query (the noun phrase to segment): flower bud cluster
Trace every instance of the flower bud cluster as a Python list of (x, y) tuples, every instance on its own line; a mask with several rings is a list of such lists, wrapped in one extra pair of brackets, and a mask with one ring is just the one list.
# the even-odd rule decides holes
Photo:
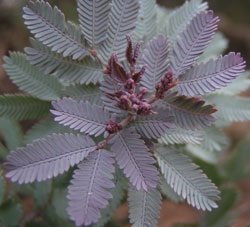
[[(111, 77), (114, 81), (116, 83), (123, 88), (119, 91), (112, 93), (105, 93), (111, 99), (116, 100), (116, 106), (123, 110), (127, 111), (134, 115), (148, 115), (153, 113), (151, 104), (145, 99), (145, 96), (148, 92), (146, 88), (137, 89), (141, 78), (145, 72), (147, 66), (142, 66), (140, 70), (135, 72), (137, 58), (139, 54), (139, 50), (142, 43), (140, 42), (135, 45), (135, 48), (133, 48), (131, 37), (127, 34), (127, 41), (128, 43), (126, 51), (126, 58), (129, 65), (129, 71), (127, 72), (122, 64), (119, 63), (118, 58), (116, 54), (112, 54), (104, 72), (105, 75)], [(106, 130), (110, 130), (108, 127)], [(114, 125), (109, 125), (110, 127)]]
[(147, 93), (147, 89), (146, 88), (142, 88), (136, 93), (132, 93), (132, 94), (126, 91), (121, 92), (117, 92), (117, 94), (116, 98), (117, 102), (116, 106), (120, 108), (121, 109), (131, 112), (132, 112), (138, 115), (148, 115), (153, 113), (152, 108), (152, 107), (144, 98), (144, 97)]
[(168, 71), (161, 80), (160, 83), (156, 85), (155, 90), (156, 90), (155, 92), (155, 96), (159, 99), (163, 99), (164, 97), (165, 92), (168, 91), (168, 90), (176, 85), (176, 81), (173, 79), (173, 75), (172, 71)]

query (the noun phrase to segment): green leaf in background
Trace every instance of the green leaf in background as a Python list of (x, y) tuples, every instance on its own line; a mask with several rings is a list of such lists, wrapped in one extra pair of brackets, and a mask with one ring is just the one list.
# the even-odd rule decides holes
[(48, 226), (55, 227), (59, 226), (68, 227), (73, 227), (73, 223), (69, 221), (69, 219), (68, 215), (66, 211), (67, 207), (67, 200), (66, 198), (67, 192), (66, 188), (54, 188), (53, 193), (53, 195), (51, 199), (51, 205), (46, 208), (45, 213), (45, 219), (50, 222), (50, 225)]
[(226, 179), (228, 179), (232, 181), (238, 181), (246, 177), (250, 176), (250, 150), (249, 152), (250, 144), (250, 135), (248, 135), (245, 139), (240, 142), (236, 146), (234, 149), (234, 153), (230, 158), (225, 164), (224, 168), (224, 172)]
[(200, 224), (201, 227), (223, 227), (230, 226), (230, 223), (232, 219), (236, 215), (231, 210), (235, 204), (237, 200), (237, 193), (234, 189), (230, 188), (229, 188), (222, 190), (221, 197), (221, 201), (218, 202), (218, 208), (209, 213), (206, 213), (202, 220)]
[(20, 204), (18, 203), (13, 199), (10, 199), (6, 201), (0, 206), (0, 225), (8, 227), (14, 227), (18, 226), (20, 220), (22, 216), (22, 208)]
[(27, 197), (31, 196), (35, 201), (35, 205), (37, 209), (38, 209), (44, 206), (49, 202), (52, 184), (51, 186), (51, 180), (47, 180), (47, 181), (40, 182), (36, 182), (32, 184), (21, 185), (17, 184), (15, 186), (17, 187), (15, 188), (22, 197)]
[(1, 143), (0, 144), (0, 158), (5, 158), (8, 153), (8, 149)]
[(49, 113), (50, 103), (46, 101), (43, 101), (33, 97), (19, 94), (15, 94), (13, 95), (8, 95), (0, 96), (0, 117), (16, 120), (35, 119), (43, 116)]
[(61, 218), (67, 220), (69, 219), (69, 217), (66, 211), (67, 205), (67, 199), (66, 201), (67, 194), (67, 190), (65, 189), (59, 189), (57, 188), (53, 190), (52, 204), (53, 208), (54, 208), (57, 215)]
[(3, 137), (6, 144), (6, 146), (9, 150), (13, 150), (22, 145), (23, 134), (21, 130), (20, 125), (16, 122), (18, 121), (2, 118), (0, 118), (0, 131)]
[(6, 183), (2, 175), (2, 171), (0, 171), (0, 203), (1, 205), (4, 199), (4, 197), (5, 191)]

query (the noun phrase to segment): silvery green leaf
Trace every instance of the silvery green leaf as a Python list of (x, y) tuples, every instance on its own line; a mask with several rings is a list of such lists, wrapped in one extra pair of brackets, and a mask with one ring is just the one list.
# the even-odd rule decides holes
[(94, 61), (91, 57), (86, 56), (83, 60), (79, 61), (80, 60), (74, 60), (70, 57), (63, 57), (62, 55), (52, 51), (50, 48), (31, 38), (30, 40), (32, 47), (26, 47), (25, 51), (27, 55), (27, 59), (29, 60), (30, 64), (37, 66), (42, 71), (46, 74), (49, 74), (54, 77), (59, 79), (61, 83), (66, 86), (74, 84), (85, 84), (87, 85), (91, 83), (95, 84), (102, 80), (103, 75), (100, 67), (98, 63)]
[(74, 59), (81, 59), (85, 57), (88, 53), (85, 48), (85, 42), (80, 30), (77, 26), (72, 23), (65, 21), (64, 15), (56, 6), (52, 8), (48, 2), (42, 0), (40, 1), (29, 1), (29, 5), (23, 8), (24, 14), (23, 13), (24, 23), (30, 31), (35, 37), (37, 39), (45, 45), (52, 48), (52, 50), (58, 53), (62, 53), (64, 57), (70, 56)]
[(139, 227), (143, 226), (148, 227), (157, 227), (158, 220), (160, 215), (161, 201), (162, 199), (161, 194), (158, 189), (159, 188), (150, 189), (147, 191), (142, 190), (137, 190), (131, 185), (130, 184), (128, 195), (129, 216), (130, 222), (131, 223), (133, 227)]
[(15, 52), (11, 52), (9, 57), (5, 56), (4, 59), (4, 66), (3, 64), (5, 70), (8, 74), (10, 79), (18, 86), (18, 88), (31, 95), (37, 98), (44, 100), (54, 100), (59, 98), (59, 94), (62, 86), (57, 79), (52, 77), (51, 75), (47, 75), (43, 73), (36, 67), (30, 64), (30, 63), (26, 58), (24, 54), (19, 53)]
[(91, 47), (95, 47), (102, 43), (105, 40), (108, 26), (109, 18), (109, 16), (111, 5), (109, 0), (77, 0), (77, 4), (78, 8), (77, 8), (79, 19), (80, 26), (85, 38), (88, 42), (88, 43)]
[(46, 101), (40, 100), (31, 96), (27, 96), (22, 94), (8, 94), (1, 96), (0, 97), (0, 106), (1, 104), (0, 113), (0, 117), (7, 118), (14, 120), (36, 119), (44, 116), (48, 115), (50, 106), (50, 103)]
[(198, 209), (211, 211), (212, 209), (218, 207), (215, 201), (219, 200), (219, 192), (217, 188), (196, 165), (191, 162), (188, 157), (184, 155), (179, 153), (171, 148), (167, 147), (157, 147), (155, 155), (161, 170), (168, 184), (173, 188), (176, 193), (186, 199), (189, 204)]
[(135, 28), (139, 10), (139, 4), (137, 0), (115, 0), (117, 1), (112, 1), (112, 5), (110, 14), (109, 19), (109, 24), (107, 30), (107, 35), (105, 40), (100, 47), (99, 52), (102, 59), (107, 64), (108, 60), (112, 53), (116, 53), (120, 61), (125, 60), (125, 50), (127, 45), (126, 34), (131, 34)]
[(157, 28), (156, 23), (157, 12), (156, 9), (157, 5), (156, 4), (156, 0), (146, 0), (148, 1), (143, 0), (139, 0), (140, 6), (139, 13), (136, 24), (136, 27), (133, 33), (133, 38), (138, 41), (143, 40), (149, 40), (153, 38), (153, 37), (156, 33)]
[(214, 115), (219, 119), (223, 119), (227, 121), (233, 122), (240, 121), (249, 121), (250, 119), (250, 103), (248, 98), (244, 97), (235, 96), (219, 95), (214, 94), (206, 97), (206, 101), (216, 107), (218, 111)]

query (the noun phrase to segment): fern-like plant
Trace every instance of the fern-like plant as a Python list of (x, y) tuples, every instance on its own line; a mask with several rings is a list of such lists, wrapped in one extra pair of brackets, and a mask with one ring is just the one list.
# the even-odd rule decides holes
[[(237, 88), (248, 79), (244, 77), (236, 77), (244, 71), (245, 63), (239, 53), (230, 53), (209, 61), (203, 56), (217, 29), (218, 17), (200, 0), (187, 1), (182, 7), (170, 12), (156, 5), (154, 0), (141, 1), (137, 0), (76, 0), (80, 26), (66, 20), (62, 12), (57, 8), (42, 0), (31, 0), (24, 9), (24, 22), (34, 37), (31, 41), (32, 47), (25, 48), (25, 54), (13, 53), (6, 57), (4, 67), (13, 82), (27, 94), (0, 97), (0, 104), (4, 107), (2, 115), (20, 119), (37, 118), (49, 114), (48, 106), (51, 101), (50, 112), (58, 124), (63, 125), (60, 129), (49, 120), (37, 124), (27, 135), (37, 133), (37, 137), (34, 141), (9, 153), (5, 166), (7, 171), (6, 177), (19, 184), (46, 180), (68, 171), (72, 167), (76, 166), (72, 179), (68, 188), (68, 214), (76, 226), (89, 225), (103, 226), (122, 199), (123, 191), (128, 188), (129, 217), (132, 226), (157, 226), (162, 199), (161, 192), (165, 193), (164, 188), (169, 187), (180, 197), (198, 209), (210, 211), (217, 206), (216, 202), (219, 198), (219, 192), (217, 188), (182, 150), (190, 150), (190, 146), (204, 147), (211, 142), (216, 150), (219, 146), (213, 134), (214, 131), (220, 135), (220, 131), (216, 128), (219, 124), (216, 118), (225, 121), (250, 120), (249, 100), (233, 96), (241, 90)], [(240, 85), (230, 90), (225, 87), (236, 79)], [(236, 109), (232, 102), (240, 107)], [(206, 128), (211, 126), (210, 131)]]

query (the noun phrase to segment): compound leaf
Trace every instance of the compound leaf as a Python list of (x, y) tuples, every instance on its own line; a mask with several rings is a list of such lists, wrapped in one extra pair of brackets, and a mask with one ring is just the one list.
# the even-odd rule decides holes
[(96, 146), (94, 142), (90, 137), (86, 136), (77, 135), (69, 134), (53, 134), (53, 135), (40, 139), (36, 140), (31, 144), (29, 144), (25, 147), (16, 149), (16, 150), (11, 152), (7, 158), (7, 162), (5, 163), (5, 167), (8, 171), (6, 177), (11, 179), (13, 182), (26, 183), (34, 182), (35, 180), (40, 181), (46, 180), (61, 174), (66, 171), (71, 167), (83, 160), (90, 152), (96, 150)]
[(106, 125), (112, 118), (111, 118), (110, 114), (101, 107), (94, 104), (93, 105), (87, 102), (78, 102), (73, 99), (69, 98), (64, 98), (57, 101), (51, 102), (54, 108), (51, 112), (55, 117), (55, 119), (58, 123), (76, 130), (79, 130), (90, 135), (99, 136), (105, 131)]
[(33, 96), (43, 100), (53, 100), (59, 98), (59, 94), (61, 89), (62, 89), (62, 85), (58, 81), (58, 80), (48, 75), (43, 74), (39, 69), (31, 65), (24, 55), (20, 53), (12, 52), (9, 57), (5, 56), (4, 59), (5, 62), (4, 67), (5, 70), (8, 74), (10, 79), (22, 90)]
[(71, 57), (62, 57), (62, 55), (51, 51), (51, 49), (43, 45), (39, 42), (33, 39), (29, 39), (33, 47), (26, 47), (25, 51), (27, 55), (27, 58), (31, 64), (37, 66), (46, 74), (50, 74), (56, 78), (57, 78), (66, 86), (73, 84), (88, 84), (92, 83), (95, 84), (102, 79), (102, 74), (100, 66), (94, 61), (90, 57), (86, 57), (81, 61), (72, 60)]
[(140, 6), (138, 18), (136, 23), (136, 27), (133, 33), (133, 36), (135, 40), (148, 40), (152, 39), (157, 30), (156, 19), (157, 12), (156, 11), (156, 0), (146, 0), (148, 1), (139, 0)]
[(170, 200), (176, 203), (178, 203), (182, 201), (183, 201), (183, 200), (169, 185), (166, 181), (163, 176), (161, 176), (160, 181), (159, 187), (162, 194)]
[(125, 191), (127, 187), (127, 182), (124, 176), (120, 171), (118, 168), (116, 168), (115, 177), (114, 179), (115, 187), (110, 190), (111, 193), (113, 197), (109, 202), (109, 203), (107, 207), (101, 210), (101, 217), (96, 224), (93, 225), (93, 227), (102, 227), (111, 219), (113, 214), (118, 207), (122, 202), (123, 199), (125, 195)]
[(157, 225), (160, 214), (161, 202), (162, 199), (161, 194), (157, 188), (151, 189), (147, 191), (141, 190), (137, 190), (132, 186), (130, 184), (128, 195), (129, 215), (130, 223), (134, 225), (131, 226), (136, 227), (147, 226), (156, 227)]
[(132, 0), (118, 0), (116, 1), (112, 1), (112, 6), (109, 19), (109, 24), (107, 30), (107, 36), (105, 40), (101, 46), (99, 50), (101, 56), (105, 63), (107, 63), (109, 58), (112, 53), (116, 53), (120, 61), (125, 60), (125, 50), (127, 45), (126, 34), (132, 33), (135, 27), (139, 9), (139, 5), (138, 1)]
[(221, 119), (232, 122), (239, 121), (249, 121), (250, 119), (250, 105), (249, 98), (243, 97), (234, 96), (220, 95), (211, 95), (206, 98), (206, 102), (210, 103), (215, 106), (218, 110), (218, 112), (214, 115), (219, 119)]
[(154, 91), (155, 87), (160, 81), (161, 79), (167, 71), (168, 67), (167, 57), (168, 53), (168, 43), (166, 39), (165, 39), (163, 35), (159, 35), (155, 37), (154, 37), (148, 44), (144, 50), (142, 58), (142, 62), (147, 65), (147, 67), (141, 81), (142, 86), (146, 87), (150, 92)]
[(192, 130), (198, 130), (211, 125), (211, 123), (215, 121), (215, 118), (210, 114), (212, 114), (217, 111), (216, 110), (212, 105), (204, 105), (205, 101), (198, 99), (200, 98), (190, 98), (183, 96), (178, 96), (175, 92), (173, 93), (168, 92), (165, 96), (165, 97), (162, 103), (161, 103), (163, 108), (165, 107), (170, 108), (171, 113), (175, 118), (175, 125), (176, 125), (182, 128)]
[(188, 1), (184, 1), (186, 2), (181, 6), (171, 12), (170, 13), (167, 20), (165, 20), (165, 32), (167, 36), (169, 39), (170, 47), (175, 42), (177, 38), (186, 28), (189, 25), (193, 18), (203, 11), (205, 11), (208, 7), (208, 6), (207, 2), (202, 2), (202, 0), (192, 0)]
[(134, 123), (137, 132), (144, 137), (151, 139), (151, 138), (156, 139), (160, 138), (162, 136), (167, 133), (170, 134), (171, 130), (175, 127), (173, 123), (174, 121), (174, 117), (170, 114), (168, 110), (163, 110), (159, 109), (156, 114), (148, 116), (141, 116), (139, 119), (138, 117)]
[(159, 140), (159, 142), (167, 145), (174, 144), (200, 144), (204, 137), (204, 135), (203, 131), (199, 131), (199, 130), (194, 131), (186, 129), (180, 127), (176, 127), (172, 129), (171, 128), (170, 133), (163, 135)]
[(148, 150), (143, 141), (138, 133), (136, 133), (134, 128), (123, 129), (114, 139), (114, 143), (110, 149), (115, 153), (115, 157), (118, 165), (123, 171), (126, 176), (129, 180), (132, 185), (138, 190), (144, 189), (146, 192), (150, 188), (155, 188), (157, 184), (159, 178), (157, 169), (154, 165), (155, 161)]
[(184, 31), (178, 38), (173, 48), (173, 53), (170, 60), (171, 69), (176, 77), (180, 75), (190, 68), (203, 52), (211, 40), (217, 28), (218, 17), (214, 17), (213, 11), (209, 11), (203, 12), (197, 15), (191, 22)]
[(86, 102), (88, 101), (89, 103), (94, 104), (101, 106), (103, 105), (101, 97), (102, 96), (102, 92), (100, 91), (99, 87), (92, 85), (70, 85), (72, 86), (65, 87), (65, 89), (61, 92), (61, 96), (64, 97), (71, 97), (75, 99), (76, 100), (80, 101), (82, 100)]
[(114, 176), (113, 175), (115, 170), (114, 165), (114, 160), (113, 153), (105, 150), (100, 150), (96, 152), (93, 152), (83, 161), (78, 165), (78, 169), (74, 173), (72, 181), (71, 179), (71, 184), (68, 189), (68, 198), (69, 202), (68, 209), (68, 213), (70, 216), (71, 220), (75, 221), (76, 226), (87, 225), (91, 224), (96, 223), (101, 216), (100, 209), (106, 208), (108, 204), (108, 200), (112, 198), (112, 194), (108, 190), (115, 187), (113, 180)]
[(77, 9), (79, 17), (79, 20), (80, 26), (85, 38), (88, 42), (91, 47), (97, 46), (102, 43), (105, 39), (108, 25), (109, 14), (110, 10), (110, 1), (108, 0), (94, 0), (90, 1), (86, 0), (78, 0), (77, 2), (78, 7)]
[(33, 97), (20, 94), (15, 94), (11, 95), (11, 94), (6, 95), (2, 96), (0, 96), (0, 117), (8, 118), (11, 119), (15, 120), (36, 119), (46, 115), (49, 113), (50, 103), (46, 101), (43, 101)]
[(173, 188), (176, 193), (186, 199), (189, 204), (198, 209), (211, 211), (212, 209), (217, 207), (216, 201), (219, 199), (217, 187), (206, 177), (203, 172), (185, 156), (180, 154), (176, 151), (166, 147), (158, 147), (155, 154), (160, 167), (165, 179), (169, 185)]
[(23, 8), (24, 14), (23, 13), (24, 23), (30, 31), (35, 37), (37, 39), (45, 45), (52, 48), (52, 51), (56, 51), (58, 53), (62, 53), (64, 57), (71, 56), (75, 59), (80, 59), (84, 58), (87, 54), (84, 43), (84, 39), (79, 28), (72, 23), (65, 21), (64, 15), (56, 6), (52, 9), (51, 5), (43, 0), (39, 1), (29, 1), (29, 5)]
[(207, 93), (210, 93), (216, 90), (226, 86), (234, 80), (238, 75), (238, 74), (244, 71), (245, 63), (239, 52), (236, 54), (232, 52), (227, 55), (221, 56), (215, 61), (211, 60), (204, 64), (204, 63), (197, 65), (190, 69), (184, 74), (180, 75), (178, 78), (177, 88), (179, 94), (188, 96), (203, 95)]
[(157, 4), (156, 7), (156, 24), (157, 30), (156, 34), (162, 34), (166, 35), (166, 30), (168, 26), (166, 28), (166, 24), (168, 24), (169, 17), (171, 14), (172, 10), (169, 9), (163, 6)]

